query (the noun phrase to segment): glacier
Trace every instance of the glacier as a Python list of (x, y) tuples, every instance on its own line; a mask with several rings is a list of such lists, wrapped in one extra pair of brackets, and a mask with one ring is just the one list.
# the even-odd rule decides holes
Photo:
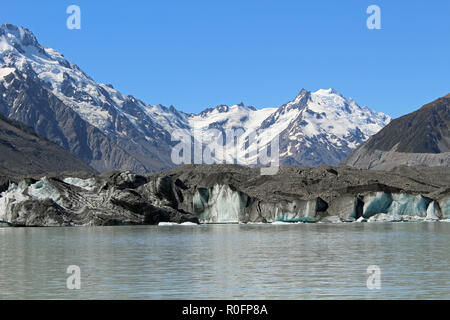
[[(390, 173), (371, 172), (362, 174), (358, 169), (322, 167), (310, 169), (298, 167), (282, 167), (276, 176), (260, 176), (258, 168), (247, 168), (239, 166), (197, 166), (193, 165), (171, 171), (139, 176), (131, 172), (112, 172), (96, 176), (75, 176), (28, 178), (18, 180), (7, 178), (0, 181), (0, 221), (2, 225), (25, 226), (117, 225), (138, 224), (170, 225), (174, 223), (214, 224), (227, 223), (322, 223), (363, 222), (437, 221), (449, 220), (450, 197), (445, 182), (438, 188), (429, 184), (415, 182), (409, 179), (392, 178)], [(389, 186), (385, 182), (400, 185), (404, 182), (410, 189)], [(429, 192), (421, 192), (427, 187)], [(362, 176), (371, 174), (367, 179)], [(348, 180), (356, 176), (353, 182)]]
[(243, 212), (249, 198), (239, 192), (233, 191), (229, 186), (223, 185), (215, 185), (212, 189), (206, 189), (202, 188), (198, 189), (193, 198), (194, 213), (198, 214), (200, 222), (207, 223), (238, 223), (240, 220), (239, 216)]
[(29, 200), (45, 200), (49, 199), (61, 206), (63, 206), (63, 201), (61, 193), (49, 183), (48, 178), (45, 177), (40, 180), (32, 184), (29, 184), (22, 180), (18, 185), (14, 183), (10, 184), (8, 190), (1, 193), (0, 198), (0, 221), (11, 221), (12, 219), (13, 206)]
[(441, 209), (441, 213), (443, 217), (443, 219), (450, 219), (450, 196), (448, 196), (443, 198), (438, 201), (439, 204)]
[(211, 188), (198, 188), (193, 197), (193, 213), (197, 215), (201, 223), (235, 223), (264, 222), (268, 223), (275, 222), (316, 222), (316, 213), (327, 206), (321, 199), (305, 200), (296, 200), (289, 202), (285, 202), (273, 203), (261, 201), (256, 201), (247, 195), (239, 191), (234, 190), (227, 185), (220, 185), (216, 184)]
[(63, 206), (62, 196), (58, 190), (51, 185), (46, 177), (42, 179), (35, 183), (30, 185), (29, 187), (25, 187), (24, 191), (26, 190), (29, 195), (34, 199), (43, 200), (48, 199), (52, 200), (59, 205)]
[(390, 194), (382, 192), (377, 192), (364, 197), (363, 217), (367, 219), (376, 214), (383, 213), (387, 213), (389, 207), (392, 202), (392, 197)]
[[(198, 188), (193, 198), (194, 213), (198, 216), (201, 223), (255, 223), (262, 222), (269, 223), (324, 222), (334, 223), (347, 222), (380, 222), (419, 221), (431, 221), (440, 220), (446, 217), (441, 209), (438, 201), (419, 195), (414, 195), (403, 193), (395, 193), (381, 192), (369, 193), (364, 196), (344, 196), (334, 200), (329, 205), (321, 199), (284, 201), (274, 203), (263, 201), (258, 201), (239, 191), (235, 191), (227, 185), (216, 185), (211, 188)], [(448, 206), (448, 200), (444, 203)]]
[(316, 199), (312, 200), (297, 200), (290, 202), (272, 203), (252, 200), (249, 196), (237, 191), (232, 190), (228, 185), (220, 185), (216, 184), (213, 188), (198, 188), (193, 198), (193, 204), (194, 212), (202, 223), (231, 223), (264, 222), (268, 223), (273, 222), (316, 222), (316, 213), (319, 206), (324, 206), (323, 202)]
[(438, 203), (429, 198), (419, 195), (414, 195), (403, 193), (397, 193), (375, 192), (377, 193), (370, 194), (364, 197), (363, 217), (367, 219), (377, 214), (382, 214), (418, 217), (430, 219), (439, 219), (442, 217), (441, 210)]
[[(420, 195), (414, 195), (403, 193), (376, 192), (358, 196), (344, 195), (328, 203), (318, 197), (311, 199), (298, 199), (290, 201), (273, 202), (256, 199), (226, 184), (216, 184), (209, 188), (197, 188), (192, 198), (192, 211), (201, 223), (209, 224), (224, 223), (304, 223), (323, 222), (330, 223), (353, 222), (388, 222), (411, 221), (437, 221), (449, 218), (449, 210), (450, 196), (440, 200), (436, 200)], [(54, 205), (64, 208), (71, 207), (66, 202), (67, 194), (63, 194), (54, 182), (45, 177), (33, 183), (28, 183), (24, 180), (17, 184), (11, 183), (8, 189), (0, 194), (0, 221), (4, 224), (13, 220), (14, 206), (31, 200), (42, 201), (51, 200)], [(61, 180), (65, 183), (91, 193), (97, 187), (95, 178), (85, 179), (68, 177)], [(123, 173), (119, 176), (126, 182), (136, 181), (135, 175), (128, 173)], [(161, 221), (159, 225), (171, 225), (174, 223)], [(157, 188), (149, 187), (150, 192), (158, 193)], [(165, 203), (160, 198), (153, 203)], [(26, 214), (22, 207), (19, 212)], [(163, 183), (159, 178), (158, 183)], [(124, 192), (124, 197), (129, 196)]]
[(388, 209), (387, 213), (403, 215), (411, 215), (423, 217), (427, 215), (427, 209), (432, 200), (428, 198), (426, 198), (421, 195), (415, 195), (417, 196), (406, 194), (392, 194), (392, 202)]

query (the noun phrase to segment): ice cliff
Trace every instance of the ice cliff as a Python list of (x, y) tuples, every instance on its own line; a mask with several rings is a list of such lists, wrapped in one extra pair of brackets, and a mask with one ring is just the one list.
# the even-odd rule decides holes
[(409, 221), (434, 221), (450, 219), (450, 171), (444, 168), (410, 168), (402, 167), (389, 171), (373, 171), (344, 167), (321, 166), (316, 168), (296, 167), (283, 167), (275, 176), (260, 176), (259, 170), (230, 165), (189, 165), (170, 171), (146, 175), (138, 175), (131, 172), (113, 172), (100, 175), (80, 174), (28, 178), (0, 177), (0, 223), (15, 226), (58, 226), (181, 223), (191, 222), (195, 223), (302, 222)]

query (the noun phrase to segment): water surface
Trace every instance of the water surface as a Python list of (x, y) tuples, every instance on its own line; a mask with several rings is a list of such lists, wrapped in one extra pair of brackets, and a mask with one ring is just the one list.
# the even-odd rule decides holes
[[(450, 222), (423, 223), (298, 224), (292, 225), (228, 225), (49, 228), (0, 228), (0, 299), (333, 299), (416, 299), (450, 299), (449, 255), (450, 237)], [(68, 290), (66, 286), (68, 265), (78, 265), (81, 270), (81, 290)], [(369, 290), (366, 285), (367, 269), (372, 264), (381, 268), (381, 290)]]

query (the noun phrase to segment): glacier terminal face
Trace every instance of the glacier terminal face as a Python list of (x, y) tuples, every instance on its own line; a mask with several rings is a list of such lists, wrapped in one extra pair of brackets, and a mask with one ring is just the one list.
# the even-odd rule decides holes
[(108, 173), (99, 175), (89, 174), (20, 178), (0, 177), (0, 223), (10, 226), (72, 226), (150, 224), (165, 226), (174, 224), (221, 223), (311, 223), (433, 221), (447, 220), (450, 216), (450, 196), (448, 188), (450, 172), (429, 168), (417, 175), (417, 169), (404, 169), (401, 174), (389, 172), (362, 170), (346, 167), (281, 167), (278, 173), (272, 176), (261, 176), (258, 168), (221, 165), (212, 166), (190, 165), (169, 171), (146, 175), (140, 175), (129, 171)]
[(388, 193), (382, 192), (376, 192), (376, 193), (368, 195), (364, 197), (363, 218), (369, 218), (376, 214), (383, 213), (387, 213), (390, 206), (392, 202), (392, 195)]
[(421, 195), (402, 194), (379, 192), (362, 196), (344, 196), (333, 201), (330, 206), (320, 198), (312, 200), (297, 200), (290, 202), (269, 203), (264, 201), (254, 199), (238, 191), (234, 191), (227, 185), (216, 185), (211, 189), (199, 189), (194, 196), (193, 201), (194, 213), (198, 216), (201, 223), (217, 223), (282, 222), (315, 222), (319, 221), (338, 222), (352, 222), (361, 218), (369, 222), (391, 222), (410, 221), (439, 220), (444, 218), (439, 203)]
[(254, 199), (239, 191), (234, 190), (228, 185), (216, 185), (210, 189), (202, 188), (197, 189), (193, 197), (193, 212), (199, 219), (200, 223), (248, 223), (263, 222), (267, 223), (278, 222), (316, 222), (316, 213), (325, 211), (327, 206), (325, 202), (319, 198), (312, 200), (303, 200), (299, 199), (290, 202), (284, 201), (276, 203), (272, 203), (257, 199)]
[(441, 209), (441, 213), (443, 217), (443, 219), (450, 219), (450, 196), (446, 196), (438, 201), (438, 203)]
[(199, 218), (200, 222), (205, 223), (238, 223), (243, 212), (247, 204), (248, 197), (237, 191), (233, 191), (228, 185), (216, 185), (211, 189), (198, 189), (194, 196), (193, 201), (194, 212)]
[(427, 215), (427, 209), (433, 199), (426, 198), (421, 195), (415, 195), (417, 196), (406, 194), (392, 194), (392, 202), (389, 207), (387, 213), (392, 213), (403, 215), (410, 215), (423, 217)]
[(438, 202), (437, 201), (433, 201), (428, 205), (426, 213), (426, 219), (431, 220), (436, 220), (443, 219), (444, 217), (442, 213), (441, 209)]

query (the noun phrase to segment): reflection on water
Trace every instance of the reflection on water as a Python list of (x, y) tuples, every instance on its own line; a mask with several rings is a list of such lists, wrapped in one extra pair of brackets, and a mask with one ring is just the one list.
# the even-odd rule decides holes
[[(450, 222), (432, 223), (310, 224), (286, 225), (240, 225), (156, 226), (69, 228), (0, 228), (0, 299), (6, 299), (245, 299), (317, 299), (344, 298), (371, 299), (450, 298), (449, 273)], [(81, 290), (66, 289), (66, 270), (69, 265), (78, 265), (81, 269)], [(369, 290), (366, 286), (367, 275), (366, 270), (369, 265), (378, 265), (381, 269), (381, 290)]]

